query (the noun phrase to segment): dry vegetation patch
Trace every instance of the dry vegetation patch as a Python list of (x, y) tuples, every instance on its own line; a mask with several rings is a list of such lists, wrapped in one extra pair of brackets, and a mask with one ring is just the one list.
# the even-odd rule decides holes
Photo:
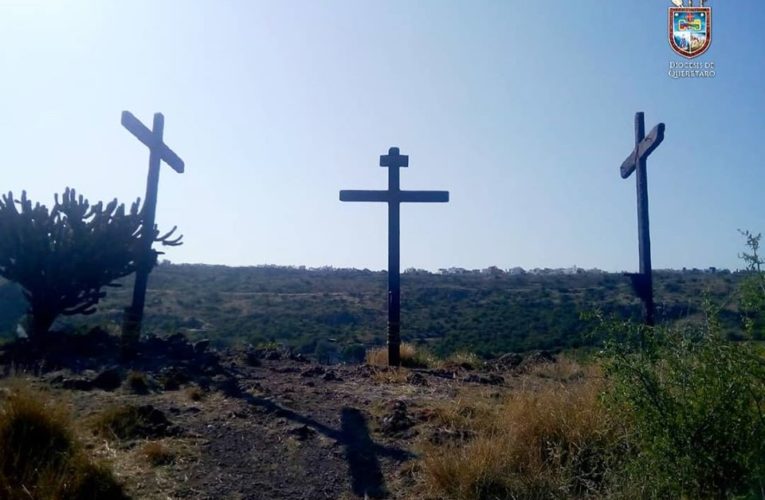
[(156, 438), (175, 435), (179, 432), (167, 419), (163, 413), (151, 405), (144, 405), (138, 406), (126, 404), (109, 407), (95, 416), (91, 421), (91, 425), (95, 432), (102, 437), (114, 440), (126, 440), (144, 438)]
[(551, 382), (541, 387), (513, 390), (499, 400), (476, 393), (466, 394), (452, 404), (435, 410), (436, 431), (423, 446), (423, 458), (420, 472), (425, 495), (440, 498), (464, 499), (525, 498), (563, 498), (604, 494), (608, 488), (611, 470), (618, 461), (623, 434), (620, 425), (611, 419), (598, 399), (603, 387), (602, 379), (585, 378), (565, 384)]
[(142, 446), (140, 452), (143, 457), (153, 466), (167, 465), (173, 463), (176, 458), (176, 453), (167, 445), (160, 441), (150, 441)]
[(61, 404), (51, 400), (41, 393), (31, 389), (23, 382), (13, 381), (0, 402), (0, 493), (0, 497), (10, 499), (63, 499), (102, 498), (117, 499), (126, 498), (121, 485), (116, 480), (107, 464), (92, 461), (75, 435), (67, 408)]
[(138, 394), (148, 394), (149, 390), (149, 383), (147, 375), (145, 373), (138, 371), (130, 371), (127, 377), (126, 381), (127, 385), (133, 393)]
[[(406, 343), (400, 344), (400, 358), (402, 367), (413, 368), (427, 368), (435, 365), (437, 361), (433, 355), (421, 349), (417, 348), (414, 344)], [(367, 350), (365, 359), (367, 364), (375, 366), (388, 366), (388, 349), (386, 345), (385, 347), (374, 348)]]

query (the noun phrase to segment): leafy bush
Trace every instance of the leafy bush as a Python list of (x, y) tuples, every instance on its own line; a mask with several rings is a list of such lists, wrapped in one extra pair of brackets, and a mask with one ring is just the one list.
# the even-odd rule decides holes
[(746, 243), (751, 253), (744, 252), (739, 256), (745, 261), (747, 274), (745, 279), (740, 283), (739, 304), (745, 330), (751, 337), (761, 340), (765, 339), (765, 273), (763, 273), (762, 266), (765, 262), (760, 257), (759, 250), (761, 234), (755, 235), (748, 231), (739, 231), (746, 239)]
[[(103, 287), (113, 285), (115, 280), (133, 273), (141, 265), (153, 266), (156, 262), (157, 251), (148, 256), (143, 253), (140, 234), (142, 219), (138, 200), (133, 204), (129, 212), (115, 200), (105, 206), (100, 202), (93, 205), (67, 187), (60, 200), (57, 194), (52, 209), (31, 202), (23, 192), (20, 200), (15, 200), (12, 193), (0, 197), (0, 275), (21, 285), (29, 305), (28, 334), (34, 338), (46, 333), (58, 315), (92, 314), (100, 299), (104, 297)], [(179, 245), (179, 239), (169, 240), (171, 232), (159, 238), (155, 228), (155, 240), (170, 245)]]
[(765, 484), (765, 363), (750, 344), (725, 340), (711, 315), (705, 326), (649, 328), (631, 324), (611, 325), (612, 331), (621, 331), (607, 342), (604, 360), (605, 372), (612, 385), (604, 398), (612, 414), (629, 424), (631, 444), (637, 452), (630, 459), (622, 485), (635, 497), (715, 498), (750, 493), (757, 496)]

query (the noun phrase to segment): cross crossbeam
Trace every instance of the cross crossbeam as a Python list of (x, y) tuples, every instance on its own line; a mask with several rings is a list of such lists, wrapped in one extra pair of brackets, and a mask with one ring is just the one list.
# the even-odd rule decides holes
[(621, 177), (625, 179), (636, 171), (636, 182), (638, 226), (639, 260), (639, 273), (631, 274), (633, 287), (644, 305), (644, 320), (646, 325), (653, 326), (655, 321), (655, 308), (653, 296), (648, 200), (647, 173), (647, 158), (664, 140), (665, 125), (661, 123), (652, 129), (647, 137), (645, 133), (644, 112), (638, 112), (635, 116), (635, 146), (633, 150), (621, 165), (620, 170)]
[(388, 190), (341, 190), (339, 199), (345, 202), (382, 202), (388, 204), (388, 339), (388, 361), (391, 366), (400, 366), (400, 204), (407, 202), (423, 202), (428, 203), (449, 201), (449, 191), (404, 191), (400, 190), (399, 168), (408, 167), (408, 155), (400, 155), (399, 148), (391, 147), (387, 155), (380, 155), (380, 166), (388, 168)]
[(148, 277), (151, 267), (151, 249), (155, 236), (154, 232), (160, 165), (162, 161), (166, 163), (178, 173), (184, 173), (185, 165), (182, 159), (163, 142), (164, 116), (160, 113), (155, 113), (153, 120), (153, 128), (149, 129), (129, 111), (123, 111), (121, 118), (121, 124), (142, 143), (149, 148), (149, 168), (147, 180), (146, 194), (142, 211), (142, 220), (141, 239), (143, 246), (143, 256), (137, 267), (131, 307), (125, 308), (125, 315), (123, 320), (122, 333), (124, 354), (132, 356), (140, 335)]
[(382, 202), (391, 203), (414, 202), (449, 202), (448, 192), (442, 191), (403, 191), (393, 192), (389, 191), (359, 190), (344, 190), (340, 192), (340, 200), (348, 202)]
[(161, 113), (157, 113), (154, 118), (153, 131), (148, 128), (129, 111), (122, 111), (121, 124), (137, 138), (141, 142), (149, 148), (151, 152), (157, 155), (160, 160), (164, 161), (174, 170), (179, 173), (184, 173), (185, 164), (182, 159), (163, 142), (163, 136), (164, 118)]
[(646, 160), (649, 155), (663, 142), (664, 137), (665, 125), (661, 122), (651, 130), (648, 135), (641, 140), (631, 154), (625, 159), (620, 168), (621, 177), (625, 179), (629, 177), (634, 172), (637, 167), (639, 162)]

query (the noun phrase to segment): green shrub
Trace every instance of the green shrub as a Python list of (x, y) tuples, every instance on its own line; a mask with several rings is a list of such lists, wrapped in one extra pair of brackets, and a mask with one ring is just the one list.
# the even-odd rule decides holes
[[(92, 205), (74, 190), (67, 188), (61, 197), (55, 195), (55, 204), (51, 209), (29, 200), (25, 192), (16, 200), (11, 192), (0, 197), (0, 276), (19, 284), (29, 305), (25, 328), (30, 337), (39, 338), (46, 333), (59, 315), (92, 314), (105, 294), (103, 287), (117, 286), (116, 280), (132, 273), (141, 265), (153, 267), (158, 252), (153, 251), (147, 257), (142, 254), (142, 241), (140, 232), (142, 217), (137, 200), (126, 214), (124, 205), (119, 205), (116, 199), (104, 206), (102, 202)], [(153, 239), (165, 245), (178, 245), (181, 241), (168, 239), (172, 232), (160, 237), (155, 228)]]
[(746, 276), (741, 282), (739, 288), (739, 310), (741, 311), (744, 328), (748, 335), (755, 339), (765, 340), (765, 273), (763, 273), (762, 266), (765, 262), (760, 257), (759, 250), (761, 234), (755, 235), (748, 231), (739, 231), (747, 240), (746, 244), (751, 253), (745, 252), (739, 255), (746, 265)]
[(649, 328), (627, 323), (611, 329), (622, 333), (607, 342), (604, 359), (605, 373), (611, 383), (605, 399), (608, 409), (632, 428), (631, 439), (635, 452), (628, 462), (622, 484), (630, 496), (651, 497), (715, 498), (749, 494), (758, 496), (765, 484), (765, 364), (750, 344), (725, 340), (711, 315), (705, 325), (680, 328)]

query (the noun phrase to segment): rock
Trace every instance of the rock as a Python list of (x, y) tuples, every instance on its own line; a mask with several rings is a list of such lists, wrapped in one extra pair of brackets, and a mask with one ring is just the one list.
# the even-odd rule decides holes
[(297, 367), (293, 366), (276, 366), (271, 368), (271, 371), (278, 373), (300, 373), (301, 369)]
[(120, 372), (117, 368), (109, 368), (102, 371), (93, 379), (92, 384), (93, 387), (107, 391), (112, 391), (118, 388), (122, 385), (122, 376)]
[(322, 379), (326, 381), (339, 381), (342, 379), (341, 378), (337, 376), (335, 372), (331, 370), (329, 370), (323, 375)]
[(325, 373), (325, 369), (320, 366), (315, 366), (303, 371), (301, 374), (302, 377), (314, 377), (322, 375), (326, 374)]
[(206, 339), (203, 339), (193, 344), (193, 349), (196, 355), (202, 354), (208, 349), (210, 344), (210, 340)]
[(190, 359), (194, 357), (195, 351), (193, 346), (189, 342), (186, 336), (181, 333), (177, 333), (165, 338), (165, 344), (166, 352), (168, 355), (177, 359)]
[(511, 369), (516, 367), (523, 361), (523, 357), (519, 354), (515, 353), (506, 353), (499, 357), (494, 363), (499, 367), (505, 369)]
[(552, 363), (556, 362), (555, 356), (549, 351), (545, 350), (541, 350), (539, 351), (534, 351), (526, 355), (523, 363)]
[(159, 379), (165, 390), (178, 390), (181, 384), (187, 383), (191, 378), (187, 368), (178, 366), (164, 367), (160, 372)]
[(303, 363), (307, 363), (311, 361), (302, 354), (303, 353), (297, 353), (295, 354), (291, 354), (290, 357), (291, 360)]
[(544, 350), (539, 351), (533, 351), (527, 354), (526, 355), (521, 363), (517, 367), (519, 371), (524, 371), (535, 365), (545, 363), (555, 363), (556, 361), (555, 356), (551, 352)]
[(247, 350), (244, 355), (244, 362), (248, 365), (254, 367), (258, 367), (262, 365), (260, 358), (256, 351), (252, 350)]
[(313, 437), (316, 435), (316, 431), (312, 428), (305, 425), (295, 425), (288, 428), (286, 432), (290, 435), (296, 439), (300, 441), (304, 441)]
[(225, 395), (232, 397), (238, 397), (242, 392), (241, 388), (237, 380), (233, 377), (222, 375), (217, 375), (212, 378), (213, 386)]
[(425, 373), (442, 378), (449, 379), (455, 379), (455, 374), (453, 371), (444, 369), (434, 369), (425, 371)]
[(461, 379), (465, 382), (480, 383), (478, 384), (499, 385), (505, 382), (504, 378), (498, 375), (494, 374), (482, 375), (474, 374), (470, 374)]
[(148, 438), (157, 438), (180, 435), (181, 430), (169, 421), (163, 412), (152, 405), (143, 405), (127, 407), (115, 420), (112, 426), (112, 430), (119, 437), (123, 439)]
[(416, 372), (410, 372), (407, 376), (407, 382), (413, 385), (422, 386), (428, 386), (428, 382), (426, 378), (420, 373)]
[(440, 446), (458, 441), (463, 442), (471, 440), (475, 437), (475, 432), (464, 429), (458, 429), (438, 428), (432, 431), (429, 437), (429, 441), (434, 444)]
[(415, 424), (414, 420), (408, 415), (406, 402), (399, 400), (393, 402), (391, 413), (382, 419), (381, 431), (387, 435), (396, 435), (408, 430)]
[(65, 389), (70, 390), (74, 390), (89, 391), (93, 389), (92, 381), (86, 379), (80, 378), (73, 378), (69, 379), (63, 379), (61, 382), (61, 386)]
[(270, 360), (280, 360), (282, 356), (280, 352), (276, 350), (269, 350), (264, 353), (263, 358), (263, 359)]

